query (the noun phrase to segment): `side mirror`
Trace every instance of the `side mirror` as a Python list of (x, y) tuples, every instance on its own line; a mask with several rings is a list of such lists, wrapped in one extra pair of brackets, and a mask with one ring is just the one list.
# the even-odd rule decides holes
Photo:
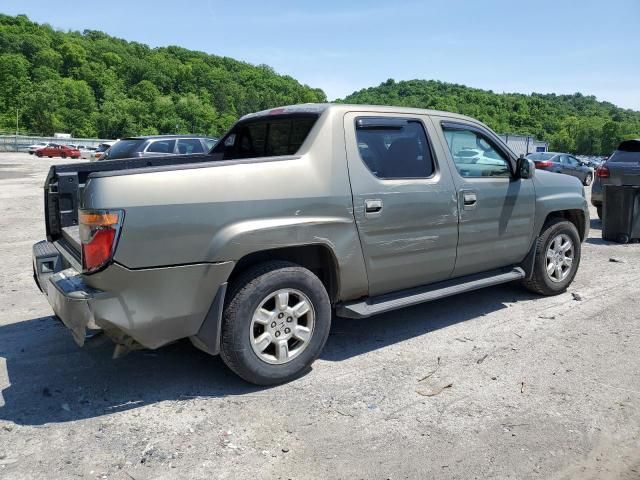
[(534, 177), (536, 168), (535, 163), (531, 160), (522, 156), (517, 160), (516, 169), (516, 173), (518, 178), (523, 179), (530, 179)]

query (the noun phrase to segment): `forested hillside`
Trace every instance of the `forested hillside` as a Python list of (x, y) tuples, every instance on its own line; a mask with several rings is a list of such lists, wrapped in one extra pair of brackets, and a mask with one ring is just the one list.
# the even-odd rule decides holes
[[(0, 15), (0, 131), (14, 131), (17, 111), (21, 132), (50, 135), (55, 132), (68, 132), (77, 137), (115, 138), (136, 134), (183, 133), (189, 132), (220, 135), (240, 116), (249, 112), (286, 104), (327, 101), (324, 92), (301, 84), (291, 77), (279, 75), (266, 65), (255, 66), (231, 59), (176, 47), (156, 48), (115, 38), (98, 31), (65, 32), (34, 23), (24, 16)], [(623, 137), (640, 137), (640, 112), (625, 110), (590, 96), (542, 94), (503, 94), (430, 80), (388, 81), (378, 86), (356, 92), (340, 101), (431, 108), (463, 113), (480, 119), (500, 133), (529, 134), (551, 142), (551, 149), (586, 154), (609, 154)]]
[(577, 94), (571, 95), (539, 94), (501, 94), (454, 84), (430, 80), (395, 81), (391, 79), (378, 86), (361, 90), (348, 96), (342, 101), (346, 103), (393, 105), (443, 110), (464, 114), (480, 119), (496, 131), (502, 133), (527, 134), (549, 141), (551, 150), (573, 152), (579, 154), (610, 154), (622, 138), (640, 138), (640, 112), (622, 109), (610, 103), (597, 101), (595, 97)]
[(217, 135), (229, 127), (239, 116), (249, 112), (285, 104), (326, 101), (325, 92), (301, 84), (291, 77), (278, 75), (269, 66), (255, 66), (231, 59), (176, 47), (156, 48), (111, 37), (99, 31), (65, 32), (31, 22), (27, 17), (0, 15), (0, 130), (7, 131), (15, 130), (17, 108), (21, 131), (43, 134), (66, 131), (78, 137), (116, 138), (134, 134), (179, 133), (192, 132)]

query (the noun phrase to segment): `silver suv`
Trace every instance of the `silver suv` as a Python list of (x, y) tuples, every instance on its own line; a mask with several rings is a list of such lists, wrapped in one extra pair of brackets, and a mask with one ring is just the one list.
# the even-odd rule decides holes
[(196, 136), (174, 135), (164, 135), (160, 136), (152, 136), (132, 137), (124, 138), (118, 141), (109, 148), (100, 159), (102, 161), (128, 158), (157, 156), (168, 155), (181, 155), (204, 154), (208, 152), (216, 143), (218, 139)]

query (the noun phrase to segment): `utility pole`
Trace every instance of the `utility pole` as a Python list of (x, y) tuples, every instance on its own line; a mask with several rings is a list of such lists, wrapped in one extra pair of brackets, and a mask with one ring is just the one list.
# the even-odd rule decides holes
[(16, 107), (16, 127), (15, 146), (15, 151), (18, 152), (18, 143), (19, 123), (19, 109), (20, 108)]

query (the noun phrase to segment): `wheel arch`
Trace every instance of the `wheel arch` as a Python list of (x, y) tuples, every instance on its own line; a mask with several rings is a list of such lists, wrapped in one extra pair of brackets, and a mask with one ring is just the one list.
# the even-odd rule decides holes
[(273, 260), (285, 260), (299, 265), (313, 272), (322, 281), (333, 304), (339, 300), (340, 282), (338, 262), (332, 249), (327, 245), (320, 243), (315, 244), (299, 245), (266, 249), (250, 253), (241, 258), (236, 264), (229, 277), (228, 281), (230, 285), (249, 268), (257, 264)]
[(540, 235), (551, 219), (555, 219), (557, 218), (566, 220), (572, 223), (576, 228), (579, 234), (581, 241), (584, 241), (588, 232), (586, 225), (586, 220), (584, 211), (580, 209), (568, 209), (564, 210), (559, 210), (548, 213), (539, 233)]

